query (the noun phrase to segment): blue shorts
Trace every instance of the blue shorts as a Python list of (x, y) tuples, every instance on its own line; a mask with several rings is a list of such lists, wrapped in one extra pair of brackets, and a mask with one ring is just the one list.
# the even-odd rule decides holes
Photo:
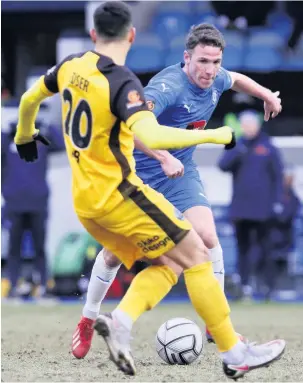
[(211, 207), (209, 202), (205, 194), (204, 188), (200, 178), (198, 170), (195, 168), (191, 168), (189, 169), (185, 169), (185, 173), (183, 177), (178, 178), (174, 179), (167, 179), (159, 184), (154, 186), (154, 189), (163, 194), (167, 200), (173, 204), (179, 211), (183, 213), (190, 208), (196, 206), (204, 206)]

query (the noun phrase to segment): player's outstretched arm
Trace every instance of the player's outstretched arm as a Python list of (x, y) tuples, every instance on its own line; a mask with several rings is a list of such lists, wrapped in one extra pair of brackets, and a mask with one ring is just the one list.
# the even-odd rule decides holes
[[(211, 129), (203, 131), (191, 131), (180, 129), (174, 129), (161, 125), (159, 125), (154, 115), (150, 112), (145, 111), (134, 114), (127, 120), (127, 124), (137, 137), (148, 147), (154, 149), (179, 149), (205, 143), (221, 144), (234, 146), (235, 140), (233, 130), (227, 126), (212, 130)], [(140, 118), (138, 118), (139, 113), (140, 113)]]
[(279, 97), (280, 92), (274, 92), (262, 86), (247, 76), (236, 72), (229, 72), (232, 79), (233, 84), (231, 89), (238, 92), (242, 92), (260, 99), (264, 101), (264, 120), (268, 121), (270, 117), (274, 118), (282, 111), (281, 100)]
[(39, 131), (35, 127), (35, 122), (39, 109), (41, 103), (44, 99), (53, 95), (46, 87), (44, 83), (44, 75), (39, 80), (35, 82), (33, 86), (23, 94), (20, 101), (18, 122), (16, 135), (14, 140), (17, 145), (25, 144), (33, 141), (35, 135), (37, 135)]

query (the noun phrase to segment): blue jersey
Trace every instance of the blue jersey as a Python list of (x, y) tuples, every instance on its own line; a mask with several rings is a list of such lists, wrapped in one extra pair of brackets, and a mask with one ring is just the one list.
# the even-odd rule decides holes
[[(184, 64), (178, 63), (163, 70), (151, 79), (145, 90), (145, 96), (150, 109), (154, 112), (160, 124), (183, 129), (203, 129), (206, 125), (216, 107), (220, 97), (224, 91), (231, 88), (232, 82), (230, 75), (225, 69), (221, 68), (218, 73), (212, 86), (206, 89), (202, 89), (191, 83), (182, 68)], [(160, 184), (167, 179), (158, 161), (147, 156), (140, 151), (135, 150), (136, 168), (138, 176), (146, 183), (155, 188)], [(179, 150), (171, 150), (170, 153), (180, 160), (184, 164), (188, 164), (192, 161), (192, 157), (195, 147), (191, 147)]]

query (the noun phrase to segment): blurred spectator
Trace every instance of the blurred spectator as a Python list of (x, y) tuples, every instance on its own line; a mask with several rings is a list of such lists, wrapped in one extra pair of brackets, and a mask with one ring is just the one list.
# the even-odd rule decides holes
[(244, 296), (249, 296), (253, 293), (249, 283), (253, 265), (249, 257), (250, 252), (254, 245), (252, 238), (254, 233), (262, 254), (257, 265), (257, 276), (262, 275), (266, 288), (266, 294), (270, 293), (273, 287), (273, 275), (272, 271), (273, 255), (272, 243), (270, 239), (273, 218), (283, 211), (282, 199), (283, 191), (283, 170), (279, 152), (272, 144), (267, 134), (261, 130), (261, 119), (255, 111), (243, 111), (239, 117), (243, 136), (239, 139), (236, 147), (230, 151), (224, 153), (219, 161), (220, 170), (232, 173), (233, 183), (233, 193), (230, 211), (230, 215), (235, 227), (238, 250), (238, 272), (241, 278), (242, 289)]
[(275, 258), (277, 262), (287, 267), (288, 255), (295, 247), (295, 234), (294, 221), (298, 213), (300, 205), (300, 202), (294, 191), (293, 186), (294, 176), (293, 169), (290, 165), (285, 168), (284, 176), (283, 193), (281, 204), (282, 202), (283, 208), (282, 213), (274, 219), (272, 235)]
[(212, 1), (212, 5), (219, 17), (218, 21), (223, 28), (234, 27), (240, 29), (244, 29), (248, 26), (261, 26), (265, 24), (267, 15), (274, 7), (274, 1), (262, 1), (262, 11), (260, 11), (260, 4), (257, 2), (235, 1)]
[(32, 235), (35, 253), (35, 269), (40, 273), (40, 296), (45, 295), (47, 279), (47, 272), (45, 252), (46, 222), (47, 224), (49, 190), (46, 178), (48, 153), (65, 149), (62, 134), (58, 129), (51, 126), (47, 126), (39, 119), (36, 124), (38, 129), (45, 130), (45, 134), (52, 143), (49, 147), (43, 145), (39, 146), (39, 160), (32, 164), (26, 163), (19, 158), (13, 139), (16, 131), (16, 123), (11, 123), (6, 133), (1, 132), (1, 161), (2, 195), (5, 202), (4, 209), (4, 214), (8, 223), (9, 239), (7, 261), (7, 269), (11, 287), (9, 297), (15, 297), (18, 295), (17, 290), (17, 283), (20, 276), (21, 260), (21, 247), (23, 235), (26, 230), (30, 231)]
[(5, 81), (3, 77), (1, 77), (1, 104), (5, 103), (5, 102), (11, 98), (11, 94), (9, 90), (6, 85)]
[(301, 35), (302, 32), (303, 34), (303, 3), (301, 2), (288, 1), (287, 3), (286, 1), (286, 8), (288, 13), (292, 18), (294, 22), (294, 26), (292, 34), (288, 42), (288, 45), (291, 49), (296, 47)]

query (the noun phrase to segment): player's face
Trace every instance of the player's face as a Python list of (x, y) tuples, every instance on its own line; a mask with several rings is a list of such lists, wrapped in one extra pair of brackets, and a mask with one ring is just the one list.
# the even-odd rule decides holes
[(185, 51), (184, 56), (185, 63), (186, 67), (186, 71), (190, 79), (194, 84), (203, 89), (208, 88), (212, 85), (217, 74), (220, 68), (222, 60), (222, 52), (221, 48), (212, 46), (207, 46), (199, 44), (190, 52)]

